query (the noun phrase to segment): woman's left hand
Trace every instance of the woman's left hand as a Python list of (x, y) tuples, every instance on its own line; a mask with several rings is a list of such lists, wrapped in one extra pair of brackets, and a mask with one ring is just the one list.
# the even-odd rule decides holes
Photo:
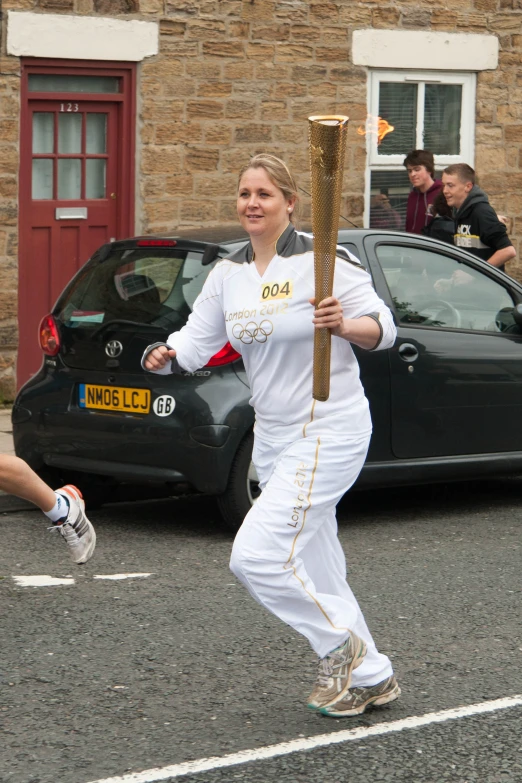
[[(334, 296), (322, 300), (316, 308), (314, 314), (313, 322), (316, 328), (329, 328), (334, 335), (342, 336), (342, 332), (344, 321), (342, 305)], [(312, 305), (315, 305), (315, 298), (309, 300)]]

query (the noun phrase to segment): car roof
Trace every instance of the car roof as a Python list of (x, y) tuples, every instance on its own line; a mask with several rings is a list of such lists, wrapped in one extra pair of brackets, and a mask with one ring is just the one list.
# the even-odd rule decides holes
[(209, 263), (217, 258), (219, 254), (233, 252), (244, 244), (248, 239), (248, 235), (240, 229), (231, 226), (201, 229), (194, 228), (172, 233), (160, 233), (128, 237), (107, 243), (97, 250), (97, 254), (101, 261), (106, 259), (113, 249), (117, 250), (141, 245), (161, 243), (178, 245), (185, 250), (192, 250), (210, 254), (204, 264)]
[[(145, 235), (128, 238), (124, 241), (131, 241), (141, 239), (180, 239), (203, 243), (224, 245), (241, 243), (249, 240), (249, 236), (239, 225), (226, 225), (224, 226), (190, 227), (167, 233)], [(373, 234), (386, 235), (401, 235), (406, 236), (403, 232), (399, 232), (380, 229), (358, 228), (339, 229), (339, 241), (362, 238)], [(311, 225), (303, 225), (295, 228), (306, 233), (312, 233)]]
[[(136, 239), (182, 239), (215, 244), (227, 244), (248, 241), (249, 235), (238, 225), (222, 225), (218, 226), (189, 227), (166, 233), (150, 234), (127, 238), (127, 242)], [(339, 239), (346, 242), (350, 239), (367, 237), (373, 234), (408, 237), (406, 232), (388, 230), (380, 228), (364, 228), (360, 227), (346, 228), (339, 227)], [(296, 226), (297, 230), (312, 234), (312, 227), (308, 224)]]
[(182, 229), (167, 235), (162, 235), (162, 238), (177, 239), (185, 239), (216, 244), (226, 244), (234, 242), (248, 241), (249, 237), (247, 233), (239, 226), (229, 225), (230, 226), (197, 227)]

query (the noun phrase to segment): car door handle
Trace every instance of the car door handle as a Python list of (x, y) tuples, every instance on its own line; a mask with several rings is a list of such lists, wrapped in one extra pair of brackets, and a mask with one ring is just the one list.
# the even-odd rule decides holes
[(413, 344), (405, 343), (399, 347), (398, 352), (401, 359), (406, 362), (414, 362), (419, 357), (419, 353), (416, 347)]

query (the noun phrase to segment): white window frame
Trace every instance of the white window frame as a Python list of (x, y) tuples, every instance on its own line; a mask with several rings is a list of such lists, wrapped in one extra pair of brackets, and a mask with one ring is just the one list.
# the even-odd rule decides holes
[[(460, 131), (460, 155), (434, 155), (436, 169), (443, 168), (454, 163), (464, 162), (474, 166), (475, 127), (476, 73), (456, 72), (373, 69), (368, 73), (368, 114), (370, 118), (379, 117), (379, 87), (381, 82), (414, 83), (419, 84), (417, 103), (417, 121), (415, 149), (423, 149), (424, 111), (424, 92), (425, 84), (453, 84), (462, 86), (461, 122)], [(404, 158), (410, 149), (399, 155), (380, 155), (376, 134), (371, 132), (371, 119), (368, 123), (366, 138), (367, 159), (365, 195), (364, 226), (369, 226), (371, 171), (402, 171)]]
[[(417, 112), (417, 128), (415, 149), (423, 149), (424, 113), (424, 104), (425, 84), (449, 84), (462, 86), (462, 101), (460, 135), (461, 151), (459, 155), (435, 155), (435, 162), (437, 167), (444, 166), (459, 162), (473, 163), (475, 132), (475, 105), (476, 77), (474, 73), (452, 73), (436, 71), (431, 72), (425, 71), (414, 72), (408, 71), (379, 71), (371, 71), (370, 78), (370, 90), (369, 113), (372, 117), (377, 117), (379, 113), (379, 86), (381, 82), (412, 83), (418, 84)], [(369, 142), (369, 165), (402, 165), (405, 156), (409, 150), (400, 155), (383, 155), (379, 153), (376, 134), (368, 132)]]

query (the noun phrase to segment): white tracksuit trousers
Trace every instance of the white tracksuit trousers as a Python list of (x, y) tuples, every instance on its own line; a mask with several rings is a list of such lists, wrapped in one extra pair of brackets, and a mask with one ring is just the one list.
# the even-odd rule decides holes
[(389, 659), (377, 650), (356, 599), (346, 580), (346, 561), (337, 535), (336, 506), (342, 496), (356, 480), (364, 463), (370, 439), (370, 435), (352, 439), (337, 440), (330, 437), (304, 438), (288, 443), (268, 443), (255, 439), (253, 457), (262, 489), (262, 494), (247, 515), (234, 541), (230, 565), (232, 571), (258, 602), (306, 637), (319, 657), (323, 657), (344, 642), (350, 629), (366, 642), (368, 651), (363, 663), (352, 673), (353, 687), (374, 685), (391, 675), (393, 671)]

